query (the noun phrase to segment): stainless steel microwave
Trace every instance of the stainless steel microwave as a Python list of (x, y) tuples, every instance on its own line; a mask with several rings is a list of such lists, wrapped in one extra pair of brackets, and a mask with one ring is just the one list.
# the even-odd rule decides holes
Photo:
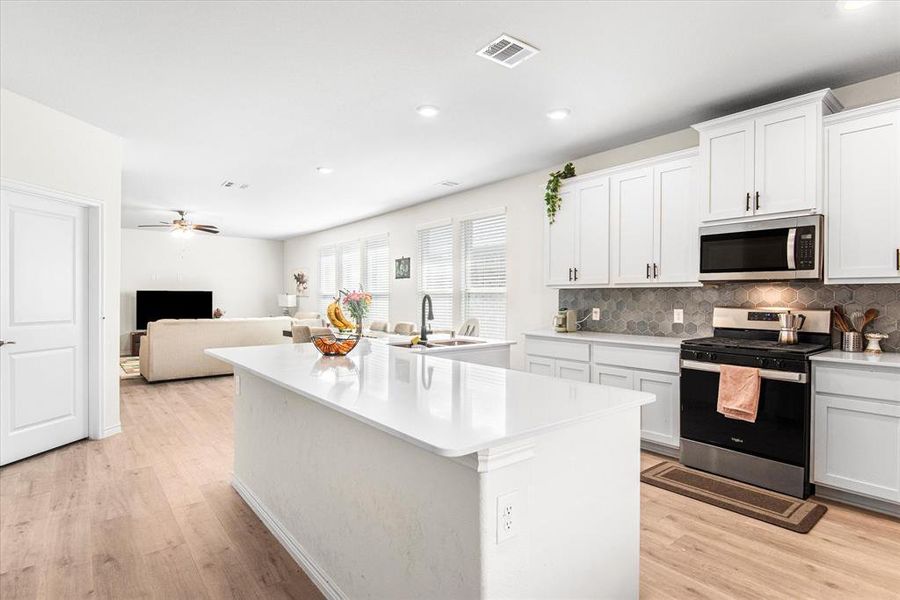
[(704, 227), (700, 227), (700, 281), (818, 280), (822, 278), (823, 243), (823, 216), (817, 215), (800, 217), (775, 219)]

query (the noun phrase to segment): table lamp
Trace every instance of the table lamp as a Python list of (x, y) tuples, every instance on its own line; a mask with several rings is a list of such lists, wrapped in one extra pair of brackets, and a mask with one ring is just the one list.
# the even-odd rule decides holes
[(278, 306), (282, 308), (284, 316), (290, 316), (290, 309), (297, 307), (297, 300), (296, 295), (292, 294), (277, 294), (278, 302)]

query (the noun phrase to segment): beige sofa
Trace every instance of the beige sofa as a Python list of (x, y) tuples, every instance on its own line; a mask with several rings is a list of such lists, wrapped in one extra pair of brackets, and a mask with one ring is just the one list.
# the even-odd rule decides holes
[(291, 329), (291, 317), (271, 317), (267, 318), (225, 319), (165, 319), (149, 323), (146, 335), (140, 344), (140, 373), (148, 382), (228, 374), (233, 372), (231, 365), (205, 355), (204, 350), (208, 348), (265, 345), (290, 343), (291, 339), (284, 336), (283, 332)]

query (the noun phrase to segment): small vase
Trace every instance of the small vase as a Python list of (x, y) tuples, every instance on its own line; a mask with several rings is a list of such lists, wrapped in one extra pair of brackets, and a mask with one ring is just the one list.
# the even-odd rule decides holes
[(356, 329), (356, 333), (358, 336), (362, 336), (363, 332), (363, 322), (362, 318), (358, 318), (360, 319), (357, 319)]

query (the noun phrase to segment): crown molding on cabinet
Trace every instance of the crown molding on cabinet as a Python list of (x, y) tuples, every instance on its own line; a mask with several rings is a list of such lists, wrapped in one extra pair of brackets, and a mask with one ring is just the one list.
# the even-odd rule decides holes
[(844, 107), (829, 88), (818, 91), (742, 111), (692, 125), (692, 128), (698, 131), (702, 131), (735, 121), (751, 118), (768, 112), (782, 110), (807, 104), (813, 101), (822, 102), (826, 114), (836, 113), (842, 111)]
[(874, 104), (853, 109), (845, 110), (834, 114), (823, 116), (823, 124), (827, 126), (854, 120), (860, 118), (884, 113), (900, 109), (900, 98), (890, 100)]
[(693, 147), (665, 154), (657, 155), (647, 158), (595, 171), (567, 179), (561, 181), (561, 187), (568, 187), (586, 182), (595, 179), (605, 177), (619, 173), (641, 168), (652, 166), (662, 163), (687, 158), (692, 158), (698, 156), (699, 150), (698, 146)]

